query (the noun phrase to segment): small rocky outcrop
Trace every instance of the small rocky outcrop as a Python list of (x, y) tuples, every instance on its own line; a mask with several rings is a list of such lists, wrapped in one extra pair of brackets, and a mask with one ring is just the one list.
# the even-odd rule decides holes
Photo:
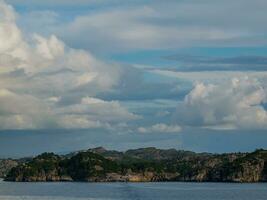
[(19, 164), (18, 161), (11, 159), (4, 159), (0, 160), (0, 178), (4, 178), (9, 172), (12, 168), (17, 166)]

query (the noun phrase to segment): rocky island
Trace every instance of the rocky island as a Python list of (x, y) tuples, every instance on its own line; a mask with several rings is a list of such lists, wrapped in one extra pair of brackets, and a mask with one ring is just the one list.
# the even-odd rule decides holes
[(186, 181), (209, 182), (267, 182), (267, 150), (260, 149), (250, 153), (234, 153), (222, 154), (196, 153), (189, 151), (179, 151), (174, 149), (164, 150), (153, 148), (145, 148), (133, 150), (129, 150), (125, 152), (111, 151), (101, 148), (90, 149), (85, 151), (75, 152), (65, 155), (57, 155), (53, 153), (44, 153), (31, 159), (21, 162), (11, 164), (11, 169), (3, 175), (5, 181), (33, 182), (42, 181), (73, 181), (96, 182), (145, 182), (168, 181)]

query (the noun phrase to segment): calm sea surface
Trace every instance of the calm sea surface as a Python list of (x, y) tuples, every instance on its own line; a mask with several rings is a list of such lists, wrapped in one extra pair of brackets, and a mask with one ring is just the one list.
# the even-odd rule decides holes
[(9, 183), (0, 181), (0, 200), (116, 200), (114, 199), (123, 200), (200, 200), (267, 200), (267, 184), (241, 184), (219, 183)]

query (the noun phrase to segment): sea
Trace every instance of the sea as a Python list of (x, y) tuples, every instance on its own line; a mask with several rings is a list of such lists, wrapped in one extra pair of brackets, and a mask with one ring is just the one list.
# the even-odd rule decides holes
[(81, 183), (65, 182), (53, 183), (49, 182), (41, 183), (17, 183), (0, 181), (0, 200), (267, 200), (267, 184), (265, 183), (248, 184), (226, 183), (188, 183), (176, 182), (154, 183)]

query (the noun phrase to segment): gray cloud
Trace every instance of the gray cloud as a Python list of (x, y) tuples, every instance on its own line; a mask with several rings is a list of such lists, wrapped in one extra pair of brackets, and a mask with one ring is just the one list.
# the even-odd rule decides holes
[(42, 1), (28, 0), (24, 0), (23, 2), (19, 0), (6, 0), (6, 2), (10, 3), (10, 4), (19, 6), (36, 7), (46, 7), (59, 6), (64, 7), (64, 6), (73, 8), (73, 6), (77, 7), (89, 5), (112, 5), (121, 4), (123, 3), (127, 5), (131, 4), (135, 4), (139, 2), (151, 2), (151, 0), (137, 0), (133, 2), (127, 2), (120, 0), (76, 0), (75, 2), (70, 0), (59, 0), (55, 1), (51, 0)]
[[(32, 14), (24, 14), (20, 22), (24, 25), (38, 32), (53, 33), (62, 38), (69, 45), (78, 48), (88, 49), (92, 48), (94, 52), (102, 53), (146, 49), (165, 49), (198, 46), (247, 46), (264, 45), (267, 41), (266, 36), (267, 30), (265, 26), (261, 25), (265, 23), (266, 14), (265, 10), (266, 2), (259, 0), (254, 1), (244, 0), (231, 1), (229, 0), (223, 2), (207, 0), (199, 2), (197, 1), (175, 1), (171, 0), (167, 1), (136, 1), (130, 3), (120, 0), (115, 1), (100, 1), (103, 3), (95, 3), (95, 1), (82, 1), (75, 3), (68, 1), (57, 1), (54, 5), (59, 5), (63, 8), (77, 6), (81, 9), (71, 14), (70, 18), (66, 19), (60, 15), (64, 9), (51, 7), (51, 2), (30, 2), (37, 5), (46, 10), (52, 10), (47, 18), (43, 18), (42, 9), (37, 12), (33, 10)], [(32, 18), (32, 15), (38, 15), (38, 18)], [(45, 31), (40, 24), (45, 24)], [(94, 7), (84, 7), (92, 4)], [(18, 1), (12, 3), (20, 5)], [(98, 5), (107, 5), (103, 7)], [(225, 10), (228, 11), (226, 15)]]
[(246, 56), (224, 57), (211, 57), (201, 56), (181, 55), (171, 55), (173, 56), (168, 56), (164, 57), (164, 59), (176, 61), (182, 64), (181, 65), (181, 66), (174, 69), (174, 70), (181, 71), (234, 71), (266, 71), (267, 69), (267, 56)]

